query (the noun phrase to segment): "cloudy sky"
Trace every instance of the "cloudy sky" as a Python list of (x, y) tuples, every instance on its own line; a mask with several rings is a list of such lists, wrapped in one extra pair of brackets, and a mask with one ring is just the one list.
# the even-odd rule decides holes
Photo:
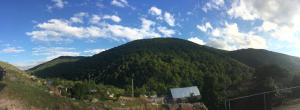
[(251, 48), (266, 49), (295, 56), (300, 56), (300, 19), (300, 0), (231, 0), (227, 1), (221, 0), (0, 0), (0, 60), (8, 62), (24, 68), (29, 67), (50, 60), (59, 56), (89, 56), (136, 39), (143, 39), (159, 37), (174, 37), (189, 40), (199, 44), (226, 50), (233, 50), (247, 48)]

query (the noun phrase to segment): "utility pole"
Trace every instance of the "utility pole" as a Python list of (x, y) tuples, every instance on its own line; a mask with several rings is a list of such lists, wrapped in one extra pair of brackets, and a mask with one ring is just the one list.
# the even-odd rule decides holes
[(133, 76), (131, 81), (132, 85), (132, 94), (131, 94), (133, 98), (134, 96), (134, 83)]

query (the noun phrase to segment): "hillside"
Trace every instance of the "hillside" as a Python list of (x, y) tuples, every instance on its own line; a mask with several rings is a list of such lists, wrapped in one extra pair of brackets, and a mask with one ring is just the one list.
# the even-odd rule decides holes
[(56, 65), (63, 64), (61, 63), (75, 62), (81, 59), (85, 58), (86, 57), (77, 56), (79, 57), (66, 56), (62, 56), (57, 58), (56, 58), (52, 60), (41, 64), (29, 69), (30, 70), (26, 70), (33, 73), (35, 73), (37, 71), (43, 70), (49, 68), (50, 68)]
[[(141, 87), (146, 84), (152, 84), (148, 81), (154, 81), (160, 83), (170, 83), (174, 86), (180, 86), (196, 84), (196, 77), (200, 78), (207, 74), (221, 74), (231, 76), (226, 78), (231, 78), (239, 76), (249, 76), (252, 69), (227, 56), (224, 51), (208, 47), (195, 44), (191, 42), (179, 39), (167, 38), (165, 39), (155, 39), (139, 40), (131, 42), (90, 57), (73, 62), (63, 62), (43, 69), (38, 66), (29, 70), (29, 72), (41, 77), (57, 77), (76, 80), (77, 79), (87, 79), (88, 77), (92, 77), (99, 82), (124, 87), (129, 83), (132, 76), (134, 76), (138, 81), (138, 86)], [(62, 58), (58, 58), (42, 65), (50, 65), (54, 62), (59, 60)]]
[(54, 96), (49, 94), (48, 89), (39, 82), (33, 81), (28, 74), (18, 69), (14, 66), (4, 62), (0, 62), (0, 66), (3, 67), (6, 72), (6, 78), (2, 81), (0, 81), (0, 110), (40, 110), (44, 109), (55, 110), (65, 110), (84, 109), (80, 106), (85, 106), (81, 104), (80, 103), (76, 104), (69, 99), (61, 97)]
[(260, 49), (240, 49), (242, 50), (238, 50), (229, 52), (229, 55), (233, 58), (251, 67), (256, 68), (266, 65), (277, 65), (287, 70), (289, 70), (289, 72), (295, 74), (299, 74), (300, 72), (300, 58), (283, 54), (266, 50)]
[(74, 80), (85, 80), (90, 79), (94, 80), (98, 83), (102, 83), (108, 85), (113, 85), (127, 90), (130, 86), (132, 78), (135, 81), (136, 94), (145, 94), (156, 93), (159, 95), (169, 95), (169, 88), (176, 87), (181, 87), (195, 85), (199, 87), (202, 92), (204, 101), (209, 103), (208, 107), (217, 109), (218, 105), (222, 104), (223, 99), (218, 97), (224, 97), (223, 89), (226, 89), (238, 87), (241, 82), (251, 78), (253, 73), (253, 69), (237, 61), (226, 55), (226, 51), (216, 49), (205, 46), (202, 46), (185, 40), (172, 38), (157, 38), (155, 39), (151, 39), (137, 40), (108, 50), (96, 55), (73, 62), (66, 62), (55, 65), (50, 68), (40, 69), (36, 68), (29, 71), (33, 74), (43, 78), (48, 78), (55, 77)]

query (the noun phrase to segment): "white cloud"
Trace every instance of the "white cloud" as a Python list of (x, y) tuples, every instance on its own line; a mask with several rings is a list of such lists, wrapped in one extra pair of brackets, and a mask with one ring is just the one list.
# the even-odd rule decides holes
[(297, 33), (299, 33), (300, 32), (299, 29), (300, 28), (290, 27), (286, 25), (283, 26), (281, 26), (277, 28), (274, 28), (274, 30), (270, 32), (269, 33), (271, 37), (281, 41), (286, 41), (290, 43), (298, 43), (300, 41), (298, 37), (297, 38)]
[(117, 22), (121, 22), (121, 18), (119, 16), (113, 15), (105, 15), (104, 14), (103, 19), (109, 19), (113, 21), (119, 23)]
[(70, 21), (74, 23), (83, 23), (83, 18), (88, 16), (88, 14), (84, 12), (81, 12), (74, 15), (74, 16), (70, 18)]
[(7, 47), (3, 49), (0, 51), (0, 53), (20, 53), (26, 51), (24, 49), (15, 47)]
[(169, 24), (171, 26), (175, 26), (175, 21), (174, 17), (171, 13), (167, 12), (165, 12), (164, 16), (165, 22)]
[(64, 0), (50, 0), (54, 3), (52, 4), (54, 5), (48, 6), (48, 10), (50, 10), (50, 11), (54, 8), (59, 8), (60, 9), (64, 8), (65, 5), (69, 3), (68, 2)]
[(89, 56), (97, 54), (102, 52), (106, 50), (107, 49), (90, 49), (83, 52), (85, 53)]
[(164, 37), (174, 37), (172, 36), (176, 33), (175, 30), (169, 29), (166, 27), (160, 27), (162, 26), (158, 27), (158, 31), (163, 34)]
[(240, 13), (239, 14), (234, 12), (232, 13), (236, 15), (235, 17), (248, 18), (253, 18), (251, 19), (257, 18), (267, 21), (273, 22), (277, 24), (284, 24), (294, 22), (292, 21), (296, 19), (295, 18), (299, 17), (300, 7), (299, 8), (300, 2), (299, 0), (291, 0), (287, 1), (281, 0), (237, 0), (232, 3), (232, 8), (229, 10), (235, 10), (237, 11), (239, 9), (243, 10), (244, 14)]
[(203, 32), (207, 32), (209, 29), (213, 29), (211, 24), (208, 22), (206, 22), (205, 25), (197, 25), (196, 27)]
[(119, 7), (126, 7), (130, 5), (128, 3), (127, 0), (112, 0), (111, 2), (111, 6), (112, 5)]
[(162, 14), (162, 10), (154, 6), (153, 6), (149, 9), (149, 13), (152, 15), (161, 16)]
[(90, 23), (93, 24), (99, 24), (99, 23), (101, 19), (101, 17), (97, 15), (92, 15), (92, 17), (90, 19)]
[(156, 19), (164, 21), (170, 26), (173, 26), (171, 27), (175, 26), (175, 20), (174, 15), (173, 15), (170, 13), (166, 11), (165, 11), (163, 15), (163, 11), (160, 9), (154, 6), (152, 6), (149, 10), (150, 11), (148, 11), (151, 15), (156, 16)]
[(144, 18), (141, 18), (142, 24), (142, 29), (146, 30), (150, 30), (153, 25), (155, 25), (155, 22), (152, 21)]
[(265, 39), (251, 32), (240, 32), (239, 28), (236, 23), (232, 23), (232, 24), (225, 23), (225, 26), (216, 28), (211, 27), (212, 31), (206, 31), (206, 33), (210, 35), (207, 42), (205, 43), (208, 45), (216, 48), (228, 50), (235, 50), (245, 48), (255, 48), (262, 49), (267, 48), (267, 44)]
[[(53, 19), (49, 20), (46, 22), (37, 24), (35, 30), (31, 32), (27, 32), (26, 34), (31, 37), (34, 41), (67, 41), (71, 40), (75, 38), (80, 39), (87, 39), (104, 38), (108, 38), (116, 40), (133, 40), (147, 38), (160, 37), (164, 35), (172, 35), (173, 33), (170, 29), (166, 29), (161, 31), (156, 30), (155, 26), (155, 22), (152, 21), (144, 18), (141, 18), (141, 26), (137, 28), (138, 27), (131, 27), (119, 25), (110, 24), (105, 22), (100, 22), (96, 25), (90, 25), (90, 27), (87, 23), (83, 23), (82, 26), (78, 25), (79, 24), (74, 25), (74, 22), (71, 22), (71, 20), (57, 19)], [(91, 22), (90, 19), (93, 19), (89, 17), (89, 22)], [(162, 35), (159, 33), (163, 31)], [(103, 18), (109, 18), (104, 16)], [(109, 17), (110, 18), (115, 18), (113, 17)]]
[(38, 48), (33, 48), (33, 55), (39, 56), (43, 56), (46, 57), (46, 61), (48, 61), (61, 56), (80, 56), (80, 52), (75, 51), (75, 49), (74, 48), (58, 47), (36, 47)]
[(187, 41), (190, 41), (200, 45), (205, 45), (206, 43), (201, 39), (197, 37), (192, 37), (187, 39), (189, 40)]
[(226, 12), (231, 16), (235, 18), (242, 18), (244, 20), (254, 20), (258, 18), (259, 17), (256, 13), (256, 12), (249, 11), (247, 1), (241, 0), (242, 1), (237, 0), (236, 1), (232, 3), (231, 9), (230, 9)]
[(259, 26), (259, 30), (262, 31), (266, 32), (274, 30), (279, 27), (278, 26), (278, 25), (274, 23), (268, 21), (264, 21), (262, 25), (261, 26), (260, 28)]
[(24, 61), (11, 63), (20, 69), (23, 70), (27, 70), (38, 65), (43, 63), (47, 61), (41, 60), (37, 60), (35, 61)]
[(61, 47), (37, 47), (32, 49), (32, 54), (35, 56), (39, 56), (43, 58), (41, 59), (29, 60), (25, 61), (13, 62), (12, 64), (16, 65), (19, 68), (23, 70), (26, 70), (43, 63), (54, 59), (61, 56), (81, 56), (81, 53), (76, 51), (75, 48)]
[(291, 0), (287, 1), (281, 0), (237, 0), (232, 3), (231, 9), (229, 9), (228, 14), (235, 18), (240, 18), (244, 20), (255, 20), (257, 19), (263, 21), (263, 22), (259, 28), (258, 26), (258, 30), (262, 32), (265, 32), (266, 35), (268, 35), (277, 40), (284, 41), (286, 41), (290, 43), (295, 43), (300, 41), (298, 33), (300, 32), (300, 22), (298, 21), (300, 18), (300, 1), (298, 0)]
[(87, 30), (87, 28), (79, 27), (72, 26), (68, 21), (56, 19), (52, 19), (47, 22), (39, 24), (36, 27), (40, 29), (41, 30), (29, 32), (25, 33), (30, 36), (32, 36), (33, 39), (44, 41), (58, 41), (62, 40), (63, 35), (64, 36), (81, 38), (88, 37), (90, 36)]
[(118, 39), (124, 39), (133, 40), (147, 38), (161, 37), (162, 36), (158, 33), (152, 30), (148, 30), (141, 28), (134, 28), (118, 25), (107, 25), (107, 28), (109, 36), (113, 36)]
[(203, 7), (202, 9), (205, 13), (206, 12), (212, 9), (217, 9), (217, 10), (224, 6), (224, 0), (211, 0), (211, 1), (206, 3)]

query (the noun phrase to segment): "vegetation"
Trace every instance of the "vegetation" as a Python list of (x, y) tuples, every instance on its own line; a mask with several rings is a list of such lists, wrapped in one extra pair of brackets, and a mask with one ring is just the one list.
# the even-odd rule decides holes
[[(0, 101), (1, 103), (0, 110), (12, 109), (31, 110), (45, 110), (88, 110), (97, 109), (104, 110), (121, 107), (130, 109), (133, 108), (139, 110), (154, 108), (157, 106), (144, 105), (148, 103), (141, 99), (136, 99), (132, 101), (122, 102), (118, 101), (117, 99), (120, 95), (124, 95), (124, 90), (111, 86), (99, 84), (96, 85), (94, 81), (73, 81), (57, 79), (43, 79), (35, 78), (31, 76), (11, 65), (6, 63), (0, 62), (0, 66), (3, 67), (6, 72), (7, 70), (7, 77), (2, 81), (0, 81)], [(54, 90), (61, 90), (61, 94), (56, 94)], [(164, 106), (158, 106), (159, 109), (163, 109)]]
[(261, 49), (243, 49), (239, 50), (228, 52), (231, 57), (249, 66), (254, 68), (258, 68), (267, 65), (276, 65), (282, 68), (287, 70), (292, 74), (299, 74), (300, 72), (300, 58), (283, 54), (270, 51)]
[[(131, 81), (133, 78), (135, 88), (137, 95), (150, 94), (156, 93), (158, 95), (169, 95), (169, 88), (178, 87), (190, 86), (194, 85), (199, 87), (201, 91), (204, 91), (212, 88), (204, 86), (212, 82), (204, 80), (205, 76), (215, 77), (215, 85), (220, 86), (212, 89), (212, 90), (217, 92), (212, 97), (202, 100), (206, 103), (209, 103), (209, 100), (215, 100), (222, 101), (225, 97), (220, 98), (219, 96), (223, 95), (225, 89), (232, 87), (239, 87), (238, 85), (243, 81), (250, 79), (255, 70), (237, 61), (226, 55), (226, 51), (216, 49), (204, 46), (201, 46), (185, 40), (169, 38), (163, 39), (155, 39), (139, 40), (128, 43), (101, 53), (88, 58), (86, 58), (73, 62), (66, 62), (57, 64), (48, 68), (41, 69), (37, 68), (28, 70), (33, 74), (45, 78), (53, 77), (71, 80), (85, 80), (90, 79), (95, 80), (97, 84), (113, 85), (126, 90), (126, 93), (130, 93)], [(210, 95), (210, 92), (202, 92), (203, 96)], [(210, 106), (217, 106), (213, 104)]]
[(0, 62), (0, 66), (3, 67), (6, 72), (7, 72), (6, 77), (3, 81), (0, 82), (0, 86), (3, 85), (0, 88), (0, 99), (4, 99), (8, 102), (13, 101), (11, 103), (17, 106), (18, 105), (23, 107), (18, 109), (61, 109), (72, 110), (80, 107), (74, 104), (68, 99), (63, 98), (50, 95), (46, 90), (48, 90), (44, 87), (40, 85), (42, 84), (32, 81), (28, 76), (28, 75), (23, 72), (15, 67), (9, 64), (2, 62)]
[[(174, 87), (195, 86), (199, 86), (202, 96), (202, 101), (207, 105), (209, 109), (218, 110), (223, 109), (223, 102), (225, 98), (234, 97), (247, 94), (254, 92), (258, 92), (270, 90), (275, 90), (279, 88), (292, 86), (300, 81), (296, 76), (299, 72), (300, 62), (299, 58), (264, 50), (250, 49), (246, 49), (234, 51), (225, 51), (195, 44), (191, 42), (179, 39), (169, 38), (157, 38), (155, 39), (137, 40), (111, 49), (95, 55), (91, 57), (82, 58), (74, 60), (64, 60), (64, 58), (59, 58), (28, 70), (32, 74), (36, 75), (43, 78), (58, 78), (83, 82), (73, 84), (69, 95), (78, 99), (89, 99), (90, 95), (95, 93), (90, 93), (90, 89), (102, 90), (100, 85), (109, 85), (113, 85), (115, 89), (120, 90), (120, 94), (129, 95), (131, 91), (131, 81), (134, 81), (134, 88), (136, 95), (151, 95), (156, 94), (160, 96), (170, 96), (169, 89)], [(85, 82), (91, 80), (96, 82)], [(102, 94), (106, 92), (99, 92), (98, 94)]]
[(4, 79), (6, 73), (4, 69), (0, 66), (0, 81)]
[(75, 62), (81, 59), (86, 58), (84, 57), (76, 57), (66, 56), (62, 56), (60, 57), (59, 57), (53, 60), (46, 63), (41, 64), (34, 67), (28, 70), (29, 71), (34, 73), (34, 72), (49, 68), (53, 67), (54, 66), (62, 63), (71, 62)]

